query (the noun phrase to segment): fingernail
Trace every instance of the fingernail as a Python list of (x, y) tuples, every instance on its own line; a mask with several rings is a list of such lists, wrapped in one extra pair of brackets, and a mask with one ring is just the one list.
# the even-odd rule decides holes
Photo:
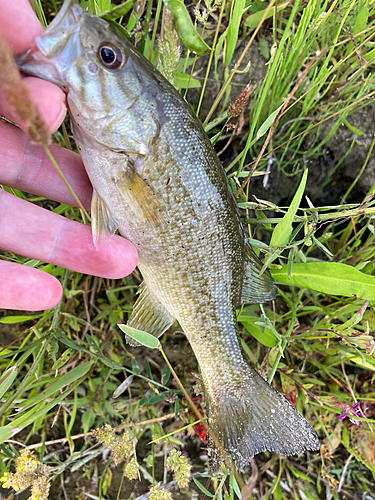
[(59, 128), (63, 121), (65, 117), (67, 110), (65, 103), (61, 102), (60, 103), (61, 107), (60, 111), (57, 116), (55, 120), (52, 125), (49, 126), (51, 133), (53, 133)]

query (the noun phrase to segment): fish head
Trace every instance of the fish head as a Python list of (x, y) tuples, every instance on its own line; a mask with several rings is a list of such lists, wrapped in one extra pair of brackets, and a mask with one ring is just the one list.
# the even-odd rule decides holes
[[(84, 145), (97, 143), (114, 151), (118, 150), (138, 154), (145, 154), (151, 142), (158, 133), (159, 125), (155, 116), (152, 88), (155, 84), (147, 71), (149, 63), (138, 53), (122, 33), (108, 22), (85, 11), (73, 0), (66, 0), (56, 17), (44, 32), (35, 39), (37, 50), (31, 50), (18, 57), (17, 62), (21, 71), (27, 74), (39, 77), (57, 85), (67, 94), (67, 101), (75, 132), (75, 138)], [(152, 97), (145, 100), (145, 96)]]

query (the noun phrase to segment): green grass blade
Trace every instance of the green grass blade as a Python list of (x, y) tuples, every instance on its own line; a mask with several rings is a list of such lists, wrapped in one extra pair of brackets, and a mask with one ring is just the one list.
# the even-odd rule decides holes
[(7, 316), (3, 318), (0, 319), (0, 323), (3, 324), (15, 324), (32, 320), (33, 319), (39, 318), (44, 315), (43, 314), (40, 314), (36, 315), (32, 315), (28, 316), (24, 315), (14, 316)]
[(16, 377), (18, 372), (18, 367), (19, 366), (15, 365), (8, 369), (7, 369), (0, 379), (0, 400), (2, 397), (7, 391), (12, 384)]
[(83, 379), (79, 379), (73, 386), (56, 398), (51, 402), (37, 411), (35, 412), (34, 408), (28, 411), (25, 415), (14, 420), (10, 426), (0, 427), (0, 443), (7, 439), (8, 433), (6, 429), (10, 429), (10, 436), (16, 429), (20, 430), (30, 425), (34, 422), (39, 418), (47, 413), (54, 407), (64, 400), (71, 392), (79, 386)]
[(237, 42), (238, 38), (240, 24), (243, 12), (245, 6), (246, 0), (234, 0), (232, 6), (231, 13), (228, 26), (228, 32), (226, 41), (224, 61), (224, 66), (228, 67), (232, 59)]
[(256, 134), (256, 140), (257, 140), (265, 134), (271, 126), (284, 104), (284, 103), (278, 107), (275, 111), (271, 113), (268, 117), (263, 123), (258, 130)]
[(286, 245), (289, 243), (289, 240), (292, 233), (293, 229), (292, 223), (300, 204), (305, 188), (308, 174), (308, 170), (306, 169), (302, 177), (300, 184), (296, 193), (287, 212), (280, 222), (278, 223), (273, 232), (271, 239), (270, 246), (273, 247), (278, 247)]
[(41, 393), (36, 397), (32, 399), (24, 406), (23, 405), (23, 410), (30, 408), (32, 406), (34, 406), (40, 402), (49, 398), (63, 387), (68, 385), (75, 381), (79, 378), (85, 376), (91, 367), (93, 362), (87, 362), (78, 366), (69, 372), (65, 374), (60, 378), (50, 385), (46, 390)]
[(192, 478), (197, 487), (201, 490), (204, 494), (205, 495), (211, 498), (215, 497), (213, 496), (215, 495), (211, 493), (194, 477)]

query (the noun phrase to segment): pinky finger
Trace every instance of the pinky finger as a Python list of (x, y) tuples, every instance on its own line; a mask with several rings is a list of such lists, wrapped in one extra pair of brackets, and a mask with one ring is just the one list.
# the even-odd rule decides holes
[(52, 308), (58, 303), (62, 295), (62, 287), (59, 281), (52, 276), (40, 270), (17, 264), (0, 260), (0, 309), (13, 309), (29, 311), (38, 311)]

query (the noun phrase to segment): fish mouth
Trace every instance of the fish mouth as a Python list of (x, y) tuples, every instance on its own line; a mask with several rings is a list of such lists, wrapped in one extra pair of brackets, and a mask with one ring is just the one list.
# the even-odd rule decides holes
[(16, 58), (17, 65), (22, 72), (29, 75), (38, 77), (57, 85), (65, 91), (67, 91), (64, 76), (66, 70), (74, 59), (79, 55), (80, 49), (80, 44), (78, 38), (78, 33), (83, 10), (77, 3), (77, 0), (65, 0), (64, 4), (52, 22), (42, 34), (35, 38), (36, 45), (38, 50), (32, 52), (30, 49)]

